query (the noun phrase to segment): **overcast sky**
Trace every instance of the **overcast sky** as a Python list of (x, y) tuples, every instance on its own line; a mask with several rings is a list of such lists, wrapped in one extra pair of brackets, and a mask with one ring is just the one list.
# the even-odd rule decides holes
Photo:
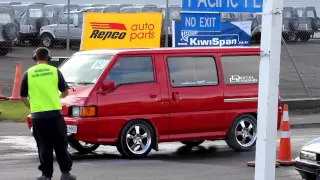
[[(166, 0), (89, 0), (91, 1), (85, 0), (70, 0), (71, 2), (71, 4), (102, 4), (117, 4), (121, 3), (138, 4), (165, 4), (166, 2)], [(23, 2), (44, 2), (52, 4), (66, 4), (67, 2), (67, 0), (19, 0), (0, 0), (0, 2)], [(172, 4), (181, 4), (182, 0), (169, 0), (169, 3)]]

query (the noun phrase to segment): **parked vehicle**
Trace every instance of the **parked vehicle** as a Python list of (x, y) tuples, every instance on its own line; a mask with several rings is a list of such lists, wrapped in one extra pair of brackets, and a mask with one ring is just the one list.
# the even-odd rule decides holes
[(297, 14), (296, 9), (292, 7), (284, 7), (283, 10), (283, 22), (282, 35), (285, 41), (294, 41), (298, 40), (298, 36), (299, 32), (298, 33), (299, 27), (299, 20)]
[(251, 29), (252, 35), (253, 37), (255, 32), (255, 31), (259, 26), (260, 25), (258, 20), (255, 14), (251, 13), (232, 13), (235, 17), (229, 15), (230, 19), (228, 18), (227, 17), (225, 21), (229, 21), (227, 22), (234, 21), (252, 21)]
[(19, 5), (23, 3), (20, 2), (0, 2), (0, 5)]
[(137, 5), (126, 7), (121, 8), (120, 11), (122, 13), (131, 13), (148, 12), (162, 12), (162, 10), (155, 5), (151, 5), (152, 4), (148, 5)]
[(131, 5), (126, 6), (112, 5), (105, 5), (107, 6), (95, 7), (86, 7), (81, 10), (83, 12), (99, 12), (103, 13), (110, 12), (120, 12), (120, 9), (123, 7), (128, 7)]
[(17, 39), (19, 34), (18, 26), (15, 24), (14, 19), (14, 13), (12, 10), (12, 8), (8, 7), (0, 6), (0, 27), (2, 30), (2, 32), (0, 34), (0, 56), (4, 56), (8, 54), (12, 49), (13, 41)]
[[(0, 4), (0, 7), (3, 7), (9, 10), (7, 11), (10, 11), (10, 15), (13, 15), (13, 17), (15, 13), (15, 9), (10, 5), (4, 5)], [(14, 18), (14, 23), (16, 24), (18, 32), (20, 31), (20, 23), (16, 20)]]
[[(81, 153), (88, 153), (94, 151), (101, 145), (109, 145), (116, 146), (121, 154), (126, 157), (135, 158), (147, 156), (151, 149), (158, 150), (158, 143), (179, 141), (188, 146), (194, 146), (199, 145), (206, 140), (225, 140), (230, 147), (237, 151), (246, 151), (254, 148), (256, 143), (258, 86), (260, 55), (260, 47), (209, 47), (207, 48), (175, 48), (104, 50), (96, 50), (77, 52), (62, 64), (59, 68), (72, 89), (67, 98), (61, 100), (71, 146)], [(278, 129), (280, 125), (282, 110), (279, 97), (278, 114)], [(32, 132), (32, 119), (29, 115), (27, 119), (28, 126)]]
[(317, 15), (317, 13), (315, 7), (299, 7), (301, 8), (296, 8), (297, 14), (299, 21), (300, 25), (299, 26), (299, 39), (301, 39), (303, 41), (308, 41), (312, 35), (316, 32), (317, 32), (320, 27), (320, 19)]
[[(60, 20), (57, 24), (53, 24), (45, 26), (42, 26), (40, 30), (40, 34), (41, 44), (45, 47), (50, 48), (54, 46), (55, 45), (66, 45), (67, 37), (67, 31), (68, 17), (67, 13), (64, 13)], [(70, 13), (69, 23), (70, 33), (70, 44), (73, 45), (80, 45), (82, 32), (83, 16), (83, 12), (75, 11)]]
[[(48, 5), (44, 7), (44, 11), (45, 17), (49, 19), (50, 23), (51, 24), (55, 24), (59, 23), (64, 13), (68, 11), (68, 5), (64, 4), (59, 4), (55, 5)], [(80, 9), (80, 5), (72, 4), (71, 4), (69, 8), (70, 12), (72, 11), (76, 11)]]
[(320, 161), (320, 151), (319, 147), (320, 143), (320, 138), (316, 138), (318, 139), (315, 139), (303, 146), (300, 152), (300, 156), (295, 159), (295, 167), (296, 169), (300, 174), (304, 180), (316, 180), (320, 178), (320, 176), (319, 172), (320, 166), (318, 162)]
[(96, 7), (105, 6), (105, 4), (80, 4), (80, 9), (79, 10), (80, 12), (83, 8), (88, 7)]
[(13, 6), (15, 10), (15, 18), (19, 23), (20, 21), (20, 29), (19, 40), (20, 42), (29, 41), (29, 43), (35, 46), (38, 46), (40, 42), (38, 35), (39, 35), (40, 29), (43, 25), (44, 26), (51, 24), (49, 19), (45, 17), (44, 9), (44, 5), (40, 4), (41, 5), (34, 4), (36, 5), (13, 5)]

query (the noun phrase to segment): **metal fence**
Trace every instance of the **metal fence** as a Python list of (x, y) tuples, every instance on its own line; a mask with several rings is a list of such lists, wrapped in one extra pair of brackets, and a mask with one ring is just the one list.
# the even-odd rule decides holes
[[(32, 50), (39, 46), (44, 46), (50, 48), (54, 56), (68, 56), (79, 50), (79, 46), (81, 41), (81, 18), (78, 17), (79, 10), (83, 12), (154, 12), (161, 12), (166, 16), (165, 5), (136, 5), (133, 9), (132, 4), (112, 5), (91, 5), (84, 6), (71, 4), (68, 9), (68, 5), (49, 5), (48, 4), (32, 4), (0, 5), (0, 12), (6, 12), (9, 16), (0, 16), (0, 25), (3, 29), (2, 34), (0, 32), (0, 57), (0, 76), (0, 81), (2, 82), (3, 94), (10, 95), (12, 88), (15, 66), (18, 61), (22, 61), (24, 70), (33, 64), (31, 57)], [(307, 98), (320, 98), (320, 61), (318, 60), (320, 56), (320, 20), (316, 14), (316, 9), (312, 7), (297, 8), (293, 7), (285, 7), (283, 13), (283, 40), (281, 62), (280, 87), (281, 96), (286, 99)], [(252, 45), (259, 45), (261, 37), (260, 31), (261, 23), (261, 15), (251, 14), (226, 13), (222, 15), (222, 21), (244, 21), (251, 20), (252, 24), (251, 41)], [(161, 40), (161, 47), (166, 47), (166, 33), (168, 36), (168, 46), (172, 47), (172, 38), (171, 19), (169, 19), (167, 24), (163, 21), (162, 35)], [(167, 17), (172, 17), (173, 12), (179, 12), (182, 8), (174, 5), (170, 5)], [(67, 13), (69, 8), (70, 13)]]

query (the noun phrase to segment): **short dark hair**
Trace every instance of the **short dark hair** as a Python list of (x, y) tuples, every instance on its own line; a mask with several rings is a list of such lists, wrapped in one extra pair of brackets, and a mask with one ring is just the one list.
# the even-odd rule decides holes
[(44, 47), (40, 47), (36, 49), (35, 52), (36, 60), (48, 60), (50, 55), (50, 51), (46, 48)]

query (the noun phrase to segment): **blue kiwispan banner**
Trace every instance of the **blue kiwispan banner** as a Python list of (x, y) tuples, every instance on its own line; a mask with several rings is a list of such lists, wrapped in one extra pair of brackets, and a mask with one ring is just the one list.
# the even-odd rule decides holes
[(214, 31), (207, 31), (209, 30), (203, 31), (202, 29), (196, 30), (191, 30), (182, 23), (184, 21), (173, 21), (172, 29), (173, 27), (172, 36), (172, 41), (173, 39), (172, 46), (175, 47), (188, 47), (221, 46), (251, 46), (251, 27), (252, 21), (248, 21), (226, 22), (221, 22), (220, 27), (220, 32)]

